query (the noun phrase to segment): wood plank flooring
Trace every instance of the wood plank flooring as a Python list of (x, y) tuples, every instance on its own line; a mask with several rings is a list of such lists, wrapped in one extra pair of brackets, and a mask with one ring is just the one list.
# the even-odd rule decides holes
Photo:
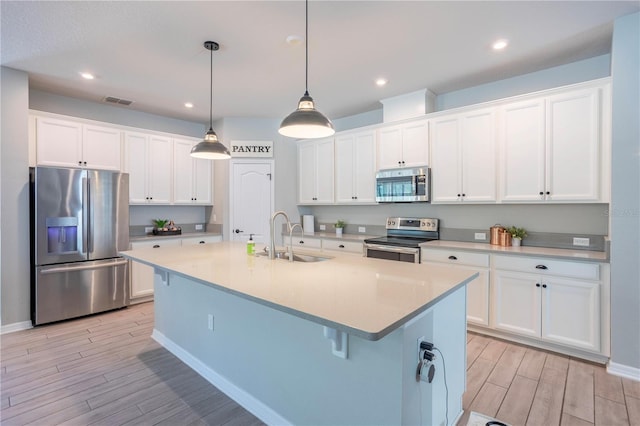
[[(150, 338), (153, 325), (153, 303), (144, 303), (121, 310), (0, 336), (0, 421), (2, 425), (172, 425), (262, 425), (260, 421), (198, 375)], [(467, 390), (463, 399), (465, 414), (458, 424), (465, 425), (471, 410), (517, 425), (601, 425), (605, 426), (640, 425), (640, 383), (608, 375), (602, 366), (475, 334), (469, 332), (467, 350)]]

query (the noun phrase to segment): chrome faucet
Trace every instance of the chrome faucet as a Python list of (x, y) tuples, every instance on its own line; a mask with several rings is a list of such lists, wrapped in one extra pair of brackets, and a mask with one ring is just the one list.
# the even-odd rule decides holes
[(290, 242), (289, 247), (289, 261), (292, 262), (294, 261), (293, 244), (293, 237), (292, 239), (293, 230), (297, 227), (301, 228), (300, 229), (301, 235), (304, 236), (303, 234), (303, 230), (302, 226), (298, 223), (294, 224), (289, 226), (289, 238)]
[(289, 218), (287, 214), (283, 211), (276, 211), (272, 216), (270, 222), (270, 242), (269, 259), (276, 259), (275, 236), (275, 220), (277, 216), (282, 215), (284, 216), (287, 222), (287, 229), (291, 231), (291, 226)]

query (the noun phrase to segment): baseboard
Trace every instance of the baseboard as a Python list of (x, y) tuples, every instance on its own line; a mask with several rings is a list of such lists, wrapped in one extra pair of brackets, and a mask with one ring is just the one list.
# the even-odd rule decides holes
[(630, 379), (636, 381), (640, 381), (640, 368), (632, 367), (610, 361), (607, 365), (607, 372), (610, 374)]
[(22, 321), (24, 322), (20, 322), (4, 325), (1, 326), (0, 334), (5, 334), (28, 329), (33, 328), (32, 322), (30, 321)]
[(272, 409), (248, 393), (231, 382), (196, 358), (156, 329), (154, 328), (151, 337), (157, 342), (208, 381), (236, 402), (268, 425), (292, 425), (292, 423), (280, 415)]

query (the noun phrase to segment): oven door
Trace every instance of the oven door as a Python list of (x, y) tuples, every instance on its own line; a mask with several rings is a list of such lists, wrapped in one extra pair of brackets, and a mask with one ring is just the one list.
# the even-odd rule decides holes
[(364, 256), (366, 257), (414, 263), (420, 263), (420, 248), (403, 247), (383, 245), (378, 244), (364, 243)]

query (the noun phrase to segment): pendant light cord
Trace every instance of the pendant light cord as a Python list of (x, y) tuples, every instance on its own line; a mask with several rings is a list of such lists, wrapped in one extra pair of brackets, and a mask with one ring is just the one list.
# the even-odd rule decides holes
[(305, 0), (305, 96), (309, 96), (308, 89), (308, 67), (309, 69), (308, 60), (308, 0)]
[(212, 79), (213, 81), (212, 74), (213, 74), (212, 67), (213, 49), (210, 49), (210, 129), (208, 130), (212, 130), (212, 94), (213, 90), (212, 85)]

